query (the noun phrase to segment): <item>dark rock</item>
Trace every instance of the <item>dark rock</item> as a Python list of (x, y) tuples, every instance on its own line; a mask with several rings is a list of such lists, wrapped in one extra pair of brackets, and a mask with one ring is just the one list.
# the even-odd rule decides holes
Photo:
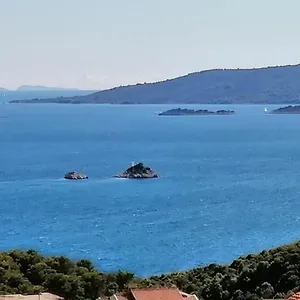
[(155, 172), (151, 169), (148, 167), (146, 167), (142, 164), (144, 163), (138, 163), (129, 168), (124, 172), (120, 174), (113, 176), (119, 178), (139, 179), (143, 179), (158, 178), (159, 176), (159, 174)]
[(224, 110), (212, 111), (200, 109), (199, 110), (187, 109), (176, 108), (176, 109), (167, 110), (167, 111), (158, 114), (161, 116), (170, 116), (189, 115), (230, 115), (235, 114), (235, 112), (231, 110)]
[(300, 114), (300, 106), (294, 106), (290, 105), (288, 106), (279, 108), (274, 110), (269, 113), (271, 114)]
[(72, 171), (67, 173), (66, 173), (64, 177), (65, 179), (74, 180), (88, 179), (88, 176), (84, 174), (74, 171)]

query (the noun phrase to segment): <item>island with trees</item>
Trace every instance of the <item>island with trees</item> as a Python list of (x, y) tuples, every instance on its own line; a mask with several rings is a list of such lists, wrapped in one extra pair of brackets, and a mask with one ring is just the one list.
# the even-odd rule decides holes
[(235, 111), (231, 110), (223, 110), (211, 111), (202, 109), (196, 110), (192, 109), (188, 109), (176, 108), (177, 109), (172, 109), (159, 113), (160, 116), (189, 116), (194, 115), (192, 116), (199, 115), (231, 115), (235, 114)]
[(289, 106), (282, 107), (271, 111), (270, 114), (300, 114), (300, 105), (296, 106), (289, 105)]
[(94, 299), (105, 296), (109, 296), (116, 292), (125, 293), (130, 288), (143, 288), (164, 286), (168, 287), (175, 286), (188, 293), (195, 293), (200, 300), (231, 300), (281, 299), (300, 290), (300, 241), (256, 254), (251, 254), (241, 257), (226, 265), (212, 264), (205, 266), (201, 266), (185, 272), (178, 272), (145, 278), (137, 278), (132, 272), (119, 271), (115, 273), (104, 273), (97, 270), (90, 261), (84, 259), (73, 261), (63, 256), (55, 257), (45, 257), (33, 250), (24, 251), (14, 250), (0, 253), (0, 294), (36, 294), (43, 291), (52, 293), (68, 299)]

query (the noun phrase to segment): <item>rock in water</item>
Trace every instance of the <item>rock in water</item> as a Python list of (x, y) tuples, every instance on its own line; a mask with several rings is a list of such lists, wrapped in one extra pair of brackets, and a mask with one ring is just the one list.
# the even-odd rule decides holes
[(77, 171), (73, 171), (66, 173), (64, 177), (65, 179), (74, 180), (88, 179), (88, 176), (82, 173), (76, 172)]
[(137, 179), (141, 179), (158, 178), (159, 176), (159, 174), (155, 172), (151, 169), (148, 167), (146, 167), (142, 164), (144, 163), (138, 163), (129, 168), (124, 172), (120, 174), (113, 176), (115, 177), (122, 178)]

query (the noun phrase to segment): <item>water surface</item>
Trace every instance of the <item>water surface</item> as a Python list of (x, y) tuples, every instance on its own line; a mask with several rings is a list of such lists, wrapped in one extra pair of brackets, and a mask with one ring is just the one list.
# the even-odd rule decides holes
[[(233, 116), (198, 116), (158, 117), (156, 112), (175, 107), (170, 105), (153, 106), (73, 105), (17, 105), (2, 104), (0, 108), (0, 239), (0, 250), (34, 248), (45, 254), (66, 255), (72, 258), (89, 258), (102, 270), (111, 271), (122, 269), (133, 271), (142, 276), (186, 269), (212, 262), (228, 262), (240, 255), (260, 250), (298, 239), (300, 235), (299, 211), (300, 207), (300, 173), (300, 115), (265, 115), (263, 106), (189, 106), (194, 108), (223, 109), (234, 109), (238, 113)], [(162, 178), (155, 180), (136, 181), (115, 179), (111, 176), (127, 168), (132, 161), (145, 163), (161, 173)], [(61, 179), (65, 173), (74, 169), (87, 173), (90, 177), (88, 181), (71, 182)]]

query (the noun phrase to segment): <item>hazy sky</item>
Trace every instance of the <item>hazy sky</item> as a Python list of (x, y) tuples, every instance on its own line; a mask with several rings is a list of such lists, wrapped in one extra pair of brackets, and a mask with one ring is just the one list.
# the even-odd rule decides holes
[(137, 0), (0, 0), (0, 86), (10, 88), (25, 84), (101, 89), (124, 84), (157, 81), (204, 69), (219, 68), (255, 67), (259, 66), (293, 64), (300, 63), (300, 0)]

